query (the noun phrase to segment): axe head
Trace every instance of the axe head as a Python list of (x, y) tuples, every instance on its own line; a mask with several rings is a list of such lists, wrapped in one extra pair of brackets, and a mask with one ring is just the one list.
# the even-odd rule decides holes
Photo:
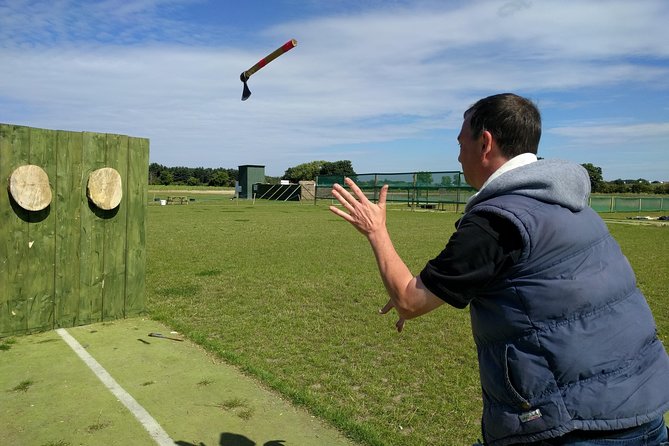
[(247, 100), (251, 95), (251, 91), (248, 87), (247, 82), (249, 78), (250, 77), (246, 75), (246, 72), (242, 72), (240, 75), (240, 79), (243, 83), (243, 91), (241, 99), (243, 101)]

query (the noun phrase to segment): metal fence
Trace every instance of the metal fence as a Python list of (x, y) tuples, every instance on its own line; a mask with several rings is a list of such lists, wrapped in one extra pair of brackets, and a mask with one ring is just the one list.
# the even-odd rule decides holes
[(669, 211), (669, 198), (660, 196), (661, 197), (644, 196), (636, 197), (604, 196), (596, 195), (590, 197), (590, 205), (596, 212), (642, 212)]
[[(372, 202), (377, 200), (381, 187), (385, 184), (389, 185), (387, 201), (391, 203), (405, 203), (409, 206), (420, 208), (460, 211), (467, 201), (476, 191), (466, 183), (463, 172), (458, 171), (440, 171), (434, 172), (386, 173), (367, 173), (350, 176)], [(626, 196), (592, 195), (590, 199), (589, 205), (597, 212), (646, 212), (669, 211), (669, 199), (665, 196), (644, 196), (634, 197)], [(316, 180), (314, 200), (325, 199), (330, 200), (334, 199), (331, 193), (332, 186), (336, 183), (343, 185), (344, 176), (318, 176)]]
[[(404, 203), (412, 207), (431, 209), (448, 209), (459, 210), (476, 191), (465, 182), (463, 173), (459, 171), (439, 171), (437, 172), (381, 173), (372, 173), (358, 174), (351, 177), (370, 200), (377, 201), (382, 186), (386, 184), (390, 187), (387, 196), (387, 203)], [(333, 199), (331, 192), (332, 186), (336, 183), (343, 185), (344, 177), (335, 175), (333, 176), (318, 176), (316, 180), (315, 202), (319, 199)]]

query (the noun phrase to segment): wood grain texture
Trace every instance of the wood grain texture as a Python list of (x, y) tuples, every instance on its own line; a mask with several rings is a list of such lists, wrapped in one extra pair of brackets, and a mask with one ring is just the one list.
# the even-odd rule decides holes
[(117, 170), (111, 167), (104, 167), (91, 172), (89, 175), (87, 186), (87, 196), (97, 207), (103, 210), (111, 210), (119, 206), (123, 195), (123, 184), (121, 176)]
[(11, 173), (9, 184), (9, 189), (13, 199), (23, 208), (29, 211), (40, 211), (46, 208), (51, 203), (52, 195), (48, 176), (42, 168), (36, 165), (28, 164), (17, 168)]

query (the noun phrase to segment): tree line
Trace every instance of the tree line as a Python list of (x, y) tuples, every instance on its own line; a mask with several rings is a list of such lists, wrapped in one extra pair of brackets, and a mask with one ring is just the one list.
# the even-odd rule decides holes
[(596, 193), (617, 194), (632, 193), (641, 194), (669, 194), (669, 182), (651, 181), (642, 178), (634, 179), (618, 179), (611, 181), (604, 181), (601, 168), (590, 163), (581, 164), (588, 172), (590, 178), (591, 188), (592, 192)]
[[(235, 183), (240, 178), (238, 169), (227, 168), (183, 167), (169, 167), (156, 163), (150, 163), (149, 168), (149, 184), (176, 185), (184, 185), (195, 186), (202, 185), (224, 187), (234, 187)], [(643, 178), (635, 179), (617, 179), (613, 181), (604, 181), (601, 168), (590, 163), (581, 164), (588, 172), (590, 179), (592, 192), (599, 193), (620, 194), (624, 193), (669, 194), (669, 182), (649, 181)], [(353, 176), (357, 175), (350, 160), (331, 161), (317, 160), (296, 165), (287, 169), (281, 177), (266, 176), (266, 183), (277, 184), (282, 180), (288, 180), (292, 183), (297, 183), (304, 180), (313, 180), (318, 176), (332, 175)], [(431, 184), (431, 175), (429, 180), (422, 177), (429, 174), (429, 172), (419, 172), (419, 179), (427, 184)]]
[(169, 167), (156, 163), (149, 164), (149, 173), (148, 177), (150, 185), (183, 185), (196, 186), (200, 185), (215, 186), (225, 186), (234, 187), (235, 183), (238, 179), (238, 169), (220, 168), (212, 168), (198, 167), (194, 168), (181, 166), (175, 167)]
[[(201, 185), (212, 186), (234, 187), (239, 178), (239, 169), (224, 168), (186, 167), (169, 167), (156, 163), (150, 163), (149, 168), (149, 185), (182, 185), (197, 186)], [(350, 160), (343, 160), (332, 162), (320, 160), (304, 163), (287, 169), (282, 177), (265, 176), (266, 183), (277, 184), (282, 180), (289, 180), (292, 184), (304, 180), (313, 180), (320, 175), (339, 175), (352, 176), (356, 175)]]

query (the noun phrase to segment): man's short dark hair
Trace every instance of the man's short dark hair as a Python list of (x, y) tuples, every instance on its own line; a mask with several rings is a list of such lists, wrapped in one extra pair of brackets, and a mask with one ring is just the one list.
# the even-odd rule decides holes
[(525, 153), (537, 153), (541, 134), (541, 115), (535, 104), (530, 100), (511, 93), (504, 93), (487, 97), (479, 100), (464, 113), (465, 118), (470, 116), (470, 126), (473, 138), (478, 138), (484, 130), (489, 131), (495, 140), (502, 153), (509, 158)]

